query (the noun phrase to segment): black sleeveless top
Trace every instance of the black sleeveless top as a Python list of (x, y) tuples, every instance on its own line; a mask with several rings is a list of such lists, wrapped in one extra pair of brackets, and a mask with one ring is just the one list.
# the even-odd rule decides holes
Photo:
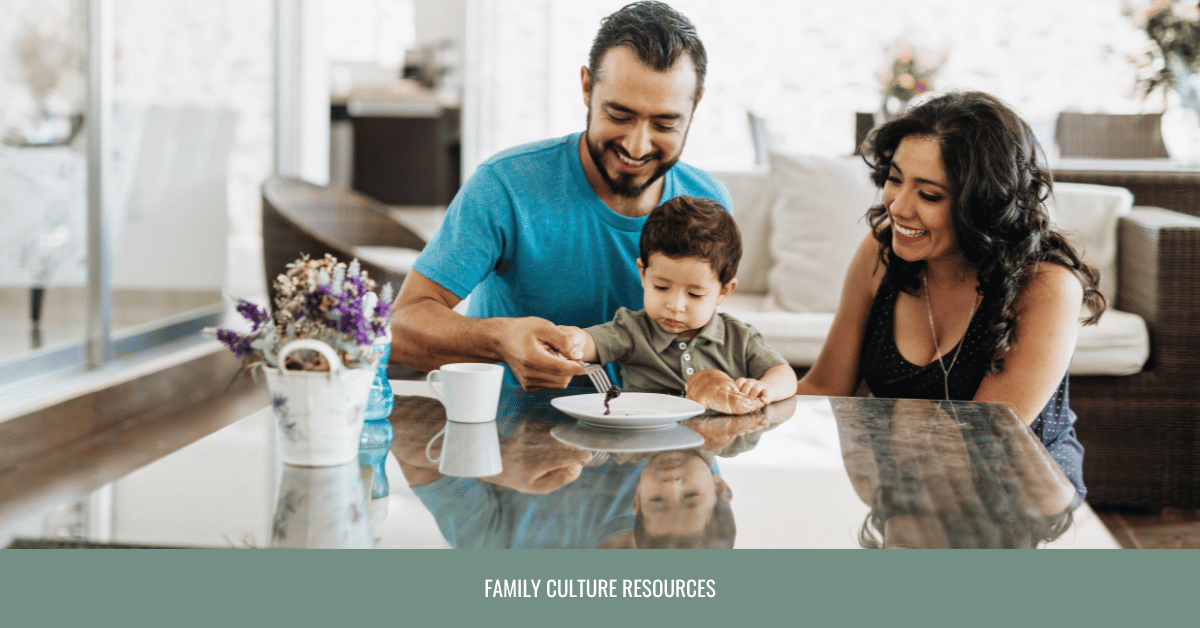
[[(985, 340), (989, 340), (985, 325), (985, 313), (995, 308), (999, 300), (996, 295), (985, 295), (959, 344), (942, 355), (947, 368), (957, 352), (957, 358), (947, 378), (936, 360), (924, 366), (913, 365), (900, 354), (894, 338), (894, 316), (899, 287), (885, 275), (873, 300), (860, 354), (860, 373), (873, 395), (880, 398), (945, 399), (947, 379), (951, 400), (971, 400), (988, 370), (990, 358), (985, 349)], [(1069, 409), (1068, 377), (1066, 373), (1047, 404), (1030, 426), (1082, 497), (1087, 493), (1082, 480), (1082, 447), (1076, 438), (1073, 426), (1077, 416)]]

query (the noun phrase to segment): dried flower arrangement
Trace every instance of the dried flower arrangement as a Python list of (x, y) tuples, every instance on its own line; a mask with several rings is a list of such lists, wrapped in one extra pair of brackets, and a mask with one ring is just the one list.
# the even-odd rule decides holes
[[(236, 306), (236, 311), (252, 325), (249, 334), (228, 329), (208, 328), (204, 333), (221, 341), (238, 357), (244, 358), (246, 367), (278, 368), (277, 357), (283, 346), (292, 341), (305, 338), (325, 342), (338, 354), (344, 366), (352, 369), (373, 367), (379, 358), (373, 344), (379, 339), (388, 338), (391, 313), (392, 287), (387, 283), (377, 296), (373, 291), (375, 284), (355, 259), (348, 265), (328, 254), (322, 259), (309, 259), (306, 255), (287, 266), (287, 272), (278, 276), (274, 283), (277, 293), (274, 317), (258, 304), (226, 294)], [(301, 350), (289, 354), (286, 366), (288, 370), (329, 371), (327, 361), (315, 351)]]

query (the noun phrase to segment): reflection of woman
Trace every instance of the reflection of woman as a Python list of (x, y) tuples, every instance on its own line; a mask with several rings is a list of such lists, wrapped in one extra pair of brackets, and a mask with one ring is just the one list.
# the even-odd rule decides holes
[(954, 407), (952, 402), (932, 402), (912, 400), (874, 400), (870, 411), (855, 415), (843, 412), (840, 417), (843, 459), (857, 495), (872, 508), (859, 534), (859, 542), (867, 548), (974, 547), (1010, 548), (1033, 547), (1059, 537), (1072, 523), (1071, 512), (1080, 500), (1074, 488), (1028, 432), (990, 406)]
[(1085, 491), (1081, 476), (1082, 450), (1074, 434), (1075, 415), (1068, 408), (1067, 368), (1073, 354), (1082, 307), (1088, 309), (1087, 323), (1095, 322), (1106, 306), (1097, 288), (1098, 272), (1083, 262), (1062, 235), (1050, 228), (1044, 202), (1052, 186), (1042, 153), (1027, 124), (1001, 101), (982, 93), (953, 93), (925, 102), (876, 129), (863, 148), (884, 202), (867, 213), (873, 233), (863, 240), (849, 268), (835, 321), (818, 360), (798, 386), (798, 394), (851, 395), (862, 379), (876, 397), (1010, 402), (1042, 442), (1082, 496)]

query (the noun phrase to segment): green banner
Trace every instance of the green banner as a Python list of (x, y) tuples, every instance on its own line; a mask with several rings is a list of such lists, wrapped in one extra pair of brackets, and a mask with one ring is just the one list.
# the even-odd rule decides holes
[(877, 622), (927, 626), (1051, 624), (1061, 621), (1083, 626), (1193, 623), (1199, 553), (1190, 550), (1133, 552), (982, 551), (880, 552), (794, 550), (676, 551), (337, 551), (11, 550), (0, 553), (0, 618), (4, 626), (62, 626), (72, 622), (120, 626), (212, 626), (216, 625), (335, 626), (368, 620), (383, 626), (412, 622), (444, 622), (447, 626), (481, 625), (639, 626), (662, 622), (710, 626), (766, 625), (773, 616), (803, 626), (862, 626)]

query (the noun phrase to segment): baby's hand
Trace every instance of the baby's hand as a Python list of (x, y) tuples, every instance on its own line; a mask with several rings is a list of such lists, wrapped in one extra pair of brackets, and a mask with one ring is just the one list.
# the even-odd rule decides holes
[(558, 330), (564, 334), (567, 338), (566, 346), (562, 348), (562, 354), (572, 360), (579, 360), (583, 358), (589, 336), (586, 331), (578, 327), (559, 325)]
[(734, 382), (739, 391), (752, 397), (759, 398), (766, 402), (773, 401), (770, 397), (770, 390), (767, 385), (757, 379), (745, 378), (739, 378)]

